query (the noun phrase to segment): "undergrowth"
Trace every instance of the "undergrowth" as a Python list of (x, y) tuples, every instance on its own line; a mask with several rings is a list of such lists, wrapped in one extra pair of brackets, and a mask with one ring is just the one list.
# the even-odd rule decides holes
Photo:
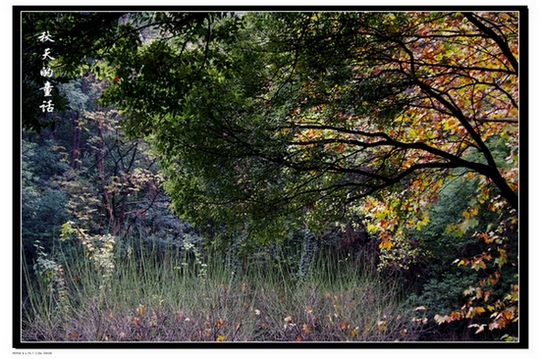
[(272, 257), (273, 265), (261, 266), (259, 262), (245, 261), (242, 273), (234, 273), (219, 254), (203, 256), (187, 237), (175, 248), (163, 251), (142, 243), (142, 238), (124, 238), (121, 243), (116, 243), (109, 237), (80, 235), (59, 243), (47, 254), (42, 247), (36, 263), (23, 263), (23, 275), (26, 292), (23, 296), (22, 313), (22, 341), (158, 341), (175, 342), (208, 341), (272, 342), (281, 341), (415, 341), (423, 331), (421, 311), (405, 307), (399, 296), (400, 291), (396, 282), (381, 278), (376, 271), (361, 263), (346, 263), (331, 265), (322, 259), (314, 263), (309, 275), (299, 280), (296, 269), (279, 263), (287, 263), (286, 258)]

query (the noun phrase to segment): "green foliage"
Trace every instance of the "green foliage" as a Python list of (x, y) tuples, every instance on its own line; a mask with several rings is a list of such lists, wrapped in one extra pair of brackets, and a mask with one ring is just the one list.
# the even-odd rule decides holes
[[(511, 230), (500, 236), (494, 234), (499, 221), (510, 213), (498, 213), (491, 210), (487, 204), (479, 204), (475, 192), (478, 185), (464, 176), (451, 176), (439, 193), (439, 200), (430, 211), (431, 222), (415, 235), (425, 249), (432, 253), (433, 258), (422, 278), (417, 293), (410, 296), (411, 305), (421, 305), (427, 308), (426, 314), (428, 318), (442, 318), (445, 313), (457, 313), (468, 310), (471, 297), (479, 296), (472, 309), (479, 311), (489, 310), (492, 315), (499, 300), (507, 296), (507, 292), (516, 280), (517, 272), (516, 231)], [(432, 328), (433, 332), (440, 336), (460, 330), (470, 332), (471, 340), (496, 340), (502, 336), (497, 333), (482, 333), (478, 326), (467, 326), (459, 322), (449, 323), (459, 318), (457, 314), (447, 314), (446, 326)], [(508, 254), (514, 264), (506, 265), (508, 251), (513, 254)], [(485, 239), (499, 237), (496, 245)], [(506, 333), (515, 337), (514, 327)], [(467, 225), (448, 225), (464, 221)], [(464, 313), (464, 317), (471, 318), (471, 314)], [(472, 207), (474, 211), (474, 217), (470, 217)], [(479, 234), (490, 232), (489, 236)], [(466, 222), (469, 218), (475, 220)], [(496, 328), (490, 325), (491, 330)]]
[[(463, 115), (452, 109), (424, 104), (425, 96), (440, 102), (442, 107), (451, 105), (439, 98), (430, 86), (438, 86), (433, 82), (422, 82), (421, 77), (438, 76), (437, 58), (431, 58), (424, 45), (406, 43), (419, 40), (410, 34), (435, 31), (430, 46), (440, 52), (436, 28), (444, 25), (443, 18), (458, 26), (460, 18), (448, 14), (286, 13), (247, 13), (240, 16), (204, 19), (197, 23), (195, 32), (179, 33), (169, 37), (167, 27), (153, 39), (122, 55), (111, 55), (110, 63), (121, 80), (107, 88), (103, 101), (116, 104), (127, 116), (124, 127), (131, 136), (147, 136), (161, 156), (162, 170), (167, 179), (166, 188), (176, 213), (197, 225), (202, 225), (210, 219), (226, 226), (222, 229), (230, 235), (248, 227), (251, 239), (266, 242), (286, 236), (282, 228), (299, 229), (307, 223), (314, 232), (321, 232), (335, 221), (351, 215), (346, 208), (361, 205), (361, 200), (385, 188), (393, 192), (407, 190), (407, 179), (420, 192), (449, 168), (462, 167), (489, 177), (514, 206), (515, 194), (507, 182), (491, 169), (493, 156), (480, 136), (493, 135), (487, 130), (461, 132), (466, 143), (477, 143), (480, 159), (472, 161), (464, 155), (468, 145), (454, 153), (456, 129), (442, 118), (451, 113), (453, 124), (464, 124)], [(393, 62), (416, 51), (430, 63), (420, 61), (409, 69)], [(433, 127), (449, 132), (436, 135), (419, 118), (441, 118)], [(461, 232), (475, 225), (476, 218), (471, 217), (461, 223)], [(456, 101), (466, 112), (467, 102)], [(451, 87), (446, 95), (455, 96)], [(227, 38), (222, 35), (233, 29)], [(451, 46), (463, 46), (458, 41)], [(407, 194), (414, 197), (412, 188)]]
[(51, 293), (57, 292), (60, 301), (64, 295), (65, 297), (65, 280), (62, 265), (58, 264), (53, 260), (47, 258), (48, 254), (44, 252), (45, 249), (38, 240), (34, 245), (38, 254), (36, 262), (34, 266), (34, 271), (36, 272), (38, 279), (44, 283), (47, 292), (53, 294)]
[(84, 229), (76, 227), (73, 222), (67, 222), (62, 225), (60, 237), (60, 241), (64, 241), (75, 235), (80, 241), (85, 251), (85, 256), (93, 262), (95, 270), (101, 274), (101, 282), (99, 289), (103, 292), (107, 290), (113, 277), (115, 271), (114, 254), (115, 237), (109, 234), (92, 236), (88, 235)]
[[(127, 140), (118, 125), (120, 118), (115, 111), (97, 111), (95, 101), (102, 91), (103, 82), (97, 81), (94, 76), (86, 75), (61, 87), (73, 109), (58, 114), (62, 121), (53, 129), (43, 129), (40, 134), (24, 132), (21, 144), (21, 168), (22, 242), (29, 264), (38, 256), (32, 243), (39, 239), (46, 248), (51, 248), (63, 222), (71, 221), (88, 230), (90, 235), (103, 235), (108, 231), (120, 232), (129, 229), (143, 233), (150, 242), (167, 234), (174, 240), (182, 224), (177, 218), (171, 215), (167, 208), (168, 199), (163, 193), (161, 176), (157, 175), (156, 157), (149, 152), (148, 145), (139, 140)], [(63, 243), (64, 249), (68, 251), (69, 243)]]
[[(127, 36), (132, 30), (120, 27), (118, 21), (125, 14), (117, 12), (105, 13), (53, 12), (24, 12), (20, 14), (22, 19), (22, 38), (23, 112), (22, 125), (27, 130), (39, 131), (58, 124), (58, 118), (53, 115), (46, 116), (39, 107), (43, 99), (43, 93), (39, 88), (43, 86), (43, 78), (40, 74), (43, 67), (48, 65), (53, 71), (53, 76), (47, 79), (53, 84), (52, 101), (55, 106), (55, 112), (65, 109), (67, 105), (66, 98), (60, 93), (56, 87), (63, 83), (67, 83), (81, 71), (81, 67), (95, 61), (94, 59), (109, 48), (120, 34)], [(40, 42), (38, 37), (44, 32), (49, 34), (54, 42)], [(53, 60), (43, 62), (42, 57), (46, 48), (50, 49)]]
[(33, 244), (37, 239), (45, 246), (49, 246), (58, 231), (61, 224), (66, 220), (68, 215), (64, 209), (67, 200), (67, 196), (56, 183), (56, 179), (65, 172), (68, 167), (62, 160), (62, 155), (53, 141), (46, 141), (41, 145), (21, 139), (21, 198), (22, 244), (27, 254), (33, 252)]
[[(23, 245), (38, 239), (52, 243), (60, 222), (75, 221), (64, 233), (78, 233), (88, 260), (80, 265), (87, 270), (86, 288), (100, 287), (128, 297), (111, 278), (124, 270), (134, 283), (134, 273), (143, 273), (145, 284), (157, 279), (182, 280), (184, 292), (190, 286), (211, 285), (215, 267), (228, 274), (218, 279), (236, 286), (245, 274), (270, 273), (283, 282), (281, 298), (313, 281), (328, 284), (345, 272), (359, 277), (378, 264), (379, 275), (401, 282), (400, 295), (414, 288), (417, 293), (408, 299), (422, 314), (390, 335), (387, 331), (391, 317), (354, 318), (355, 323), (337, 320), (345, 303), (334, 296), (334, 317), (300, 322), (301, 311), (291, 315), (265, 308), (284, 315), (284, 330), (261, 331), (261, 338), (287, 340), (315, 338), (308, 334), (318, 332), (323, 339), (398, 338), (429, 323), (428, 339), (465, 329), (465, 320), (471, 320), (470, 329), (486, 338), (515, 338), (518, 315), (517, 257), (519, 132), (512, 117), (517, 116), (517, 18), (514, 13), (364, 13), (360, 12), (286, 13), (92, 13), (26, 14), (23, 20), (24, 60), (24, 127), (42, 131), (22, 142)], [(53, 99), (65, 110), (40, 119), (30, 107), (35, 103), (42, 44), (36, 44), (36, 33), (46, 30), (57, 37)], [(371, 238), (353, 244), (345, 235), (358, 229), (355, 217), (369, 215), (365, 223)], [(224, 332), (221, 317), (207, 338), (200, 328), (197, 340), (235, 338), (236, 333)], [(146, 301), (128, 304), (142, 319), (149, 303), (162, 303), (162, 291)], [(44, 251), (34, 252), (41, 276), (57, 264), (44, 260)], [(77, 254), (73, 240), (59, 245), (68, 261)], [(350, 303), (373, 302), (342, 293)], [(129, 269), (118, 267), (117, 259), (126, 256)], [(219, 302), (223, 293), (201, 292)], [(314, 326), (333, 328), (327, 336)], [(92, 264), (102, 277), (90, 276)], [(252, 308), (252, 319), (265, 323)], [(55, 130), (42, 130), (52, 123)]]
[(301, 283), (310, 277), (314, 269), (315, 262), (319, 249), (316, 240), (315, 236), (308, 231), (310, 230), (305, 230), (305, 233), (303, 233), (302, 249), (300, 261), (298, 271), (296, 275)]

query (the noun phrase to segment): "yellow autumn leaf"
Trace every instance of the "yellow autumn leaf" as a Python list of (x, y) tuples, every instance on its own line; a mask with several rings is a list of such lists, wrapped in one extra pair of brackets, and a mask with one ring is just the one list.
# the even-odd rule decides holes
[(225, 336), (222, 335), (218, 335), (216, 339), (217, 342), (221, 342), (224, 341), (225, 337)]
[(391, 243), (389, 234), (385, 232), (381, 236), (381, 243), (379, 244), (379, 248), (384, 249), (389, 249), (392, 247), (392, 243)]

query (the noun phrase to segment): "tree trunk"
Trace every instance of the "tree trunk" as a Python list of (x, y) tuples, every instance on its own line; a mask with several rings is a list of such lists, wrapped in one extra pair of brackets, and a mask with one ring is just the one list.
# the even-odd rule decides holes
[(103, 122), (103, 118), (96, 118), (97, 128), (99, 140), (97, 147), (96, 154), (96, 166), (98, 173), (98, 177), (101, 188), (101, 195), (106, 215), (107, 220), (110, 224), (114, 223), (114, 213), (110, 199), (110, 196), (105, 179), (104, 156), (105, 158), (104, 143)]

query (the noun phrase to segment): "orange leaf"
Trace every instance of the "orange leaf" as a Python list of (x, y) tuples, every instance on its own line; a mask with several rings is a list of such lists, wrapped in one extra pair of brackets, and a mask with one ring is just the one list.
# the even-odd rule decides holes
[(507, 321), (509, 321), (514, 318), (514, 313), (512, 311), (505, 309), (507, 310), (505, 310), (501, 312), (501, 316)]
[(482, 307), (474, 307), (473, 310), (474, 315), (479, 315), (485, 312), (485, 309)]
[(390, 249), (392, 246), (392, 244), (390, 240), (390, 236), (386, 232), (381, 235), (381, 243), (379, 244), (379, 248), (384, 249)]
[(452, 311), (450, 315), (450, 317), (451, 321), (460, 319), (461, 317), (461, 313), (454, 311)]

